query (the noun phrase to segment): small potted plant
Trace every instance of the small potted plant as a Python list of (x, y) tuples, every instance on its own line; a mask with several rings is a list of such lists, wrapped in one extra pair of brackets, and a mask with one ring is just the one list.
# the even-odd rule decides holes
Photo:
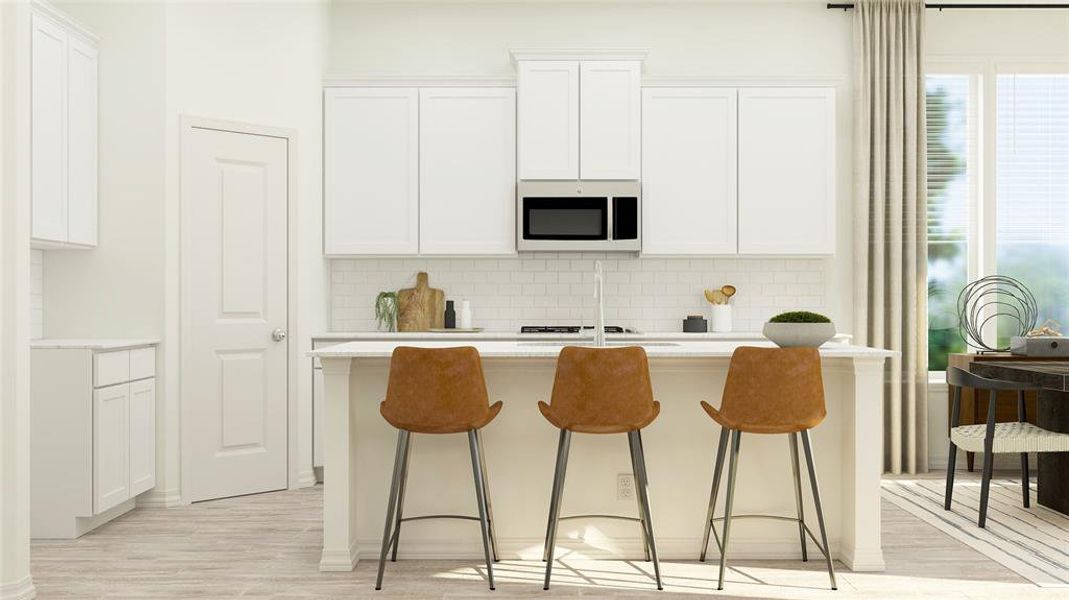
[(398, 296), (396, 292), (388, 291), (383, 291), (378, 294), (375, 303), (375, 315), (380, 330), (383, 329), (390, 332), (396, 331), (399, 312), (399, 307)]
[(763, 335), (780, 347), (818, 347), (833, 338), (836, 333), (835, 327), (829, 318), (821, 314), (807, 311), (792, 311), (779, 314), (771, 318), (763, 327)]

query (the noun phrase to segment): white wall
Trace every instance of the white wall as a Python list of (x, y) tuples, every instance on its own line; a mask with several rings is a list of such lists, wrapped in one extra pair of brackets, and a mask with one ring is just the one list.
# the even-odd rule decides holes
[(40, 250), (31, 250), (30, 257), (30, 335), (31, 339), (37, 339), (43, 337), (43, 305), (44, 301), (43, 290), (43, 269), (44, 253)]
[[(820, 2), (596, 3), (427, 3), (341, 4), (332, 6), (329, 73), (336, 76), (514, 76), (509, 50), (513, 48), (580, 47), (647, 48), (644, 76), (704, 77), (740, 81), (821, 81), (838, 89), (838, 253), (831, 259), (782, 259), (720, 258), (704, 261), (641, 259), (619, 260), (615, 284), (605, 291), (615, 321), (647, 329), (679, 330), (682, 317), (707, 310), (700, 296), (702, 288), (730, 282), (740, 286), (738, 329), (755, 330), (765, 318), (783, 308), (802, 307), (827, 313), (845, 333), (852, 329), (852, 211), (851, 202), (852, 103), (851, 16), (840, 11), (827, 11)], [(489, 328), (515, 329), (517, 322), (574, 322), (575, 307), (587, 290), (564, 290), (557, 285), (574, 280), (570, 261), (560, 262), (552, 254), (494, 261), (504, 271), (523, 271), (540, 260), (546, 271), (537, 282), (527, 282), (502, 274), (487, 282), (487, 261), (416, 261), (397, 259), (333, 262), (332, 328), (338, 330), (373, 328), (371, 305), (378, 290), (405, 286), (416, 269), (426, 264), (433, 282), (445, 283), (448, 295), (472, 297)], [(523, 287), (523, 283), (547, 283), (551, 288)], [(627, 271), (640, 273), (634, 282)]]
[(4, 600), (28, 600), (36, 594), (30, 572), (29, 531), (30, 412), (29, 389), (30, 370), (29, 357), (30, 301), (29, 286), (30, 255), (29, 242), (29, 117), (29, 13), (25, 3), (2, 3), (0, 7), (0, 79), (5, 83), (0, 90), (0, 238), (0, 597)]
[[(329, 38), (327, 4), (312, 2), (254, 3), (171, 3), (166, 6), (166, 123), (167, 185), (166, 333), (166, 373), (178, 373), (178, 229), (180, 116), (189, 115), (297, 130), (297, 173), (298, 237), (300, 278), (292, 282), (298, 289), (299, 324), (290, 323), (290, 340), (301, 348), (310, 348), (310, 334), (326, 328), (325, 262), (322, 257), (321, 174), (321, 84)], [(170, 379), (164, 411), (173, 443), (167, 447), (168, 473), (178, 473), (177, 426), (180, 420), (177, 379)], [(298, 422), (300, 435), (311, 434), (311, 370), (300, 368), (298, 372), (299, 408)], [(314, 483), (311, 468), (311, 438), (300, 439), (300, 483)]]

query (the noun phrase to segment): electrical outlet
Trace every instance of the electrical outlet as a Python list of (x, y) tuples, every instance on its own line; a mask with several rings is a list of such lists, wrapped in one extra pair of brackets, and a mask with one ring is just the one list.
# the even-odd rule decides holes
[(617, 479), (617, 500), (627, 500), (635, 498), (635, 485), (634, 478), (632, 473), (619, 473)]

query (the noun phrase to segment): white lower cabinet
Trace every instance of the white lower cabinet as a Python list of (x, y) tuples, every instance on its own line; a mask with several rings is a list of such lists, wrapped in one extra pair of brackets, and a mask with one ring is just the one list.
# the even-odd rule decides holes
[(129, 476), (130, 454), (129, 440), (130, 434), (130, 384), (121, 384), (93, 391), (93, 467), (94, 513), (101, 513), (129, 499), (130, 495), (130, 480)]
[(35, 538), (75, 538), (135, 507), (133, 498), (155, 486), (156, 444), (155, 346), (94, 348), (90, 343), (70, 347), (54, 344), (33, 348), (31, 356), (31, 536)]

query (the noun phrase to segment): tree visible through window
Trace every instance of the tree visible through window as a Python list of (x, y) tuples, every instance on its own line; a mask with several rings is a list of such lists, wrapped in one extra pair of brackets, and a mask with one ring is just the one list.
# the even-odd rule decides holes
[(929, 75), (926, 83), (927, 145), (928, 313), (928, 370), (946, 370), (948, 353), (965, 351), (965, 344), (957, 329), (956, 304), (957, 294), (966, 282), (968, 270), (968, 229), (969, 201), (972, 196), (968, 174), (970, 139), (969, 106), (970, 77), (965, 75)]

